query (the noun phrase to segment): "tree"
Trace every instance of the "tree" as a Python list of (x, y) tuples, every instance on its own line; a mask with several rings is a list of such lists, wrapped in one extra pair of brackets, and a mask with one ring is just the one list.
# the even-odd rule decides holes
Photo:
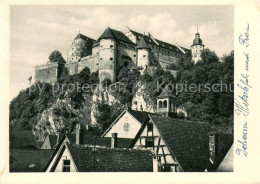
[(57, 50), (56, 50), (52, 52), (49, 57), (49, 61), (52, 63), (56, 63), (65, 64), (66, 62), (63, 57), (61, 53)]

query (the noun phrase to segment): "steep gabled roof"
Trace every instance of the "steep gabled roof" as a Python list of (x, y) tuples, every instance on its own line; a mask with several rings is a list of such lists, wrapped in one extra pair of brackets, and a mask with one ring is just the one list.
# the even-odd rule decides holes
[(10, 130), (9, 134), (9, 138), (10, 148), (31, 148), (38, 149), (39, 147), (39, 146), (36, 140), (32, 131), (16, 130)]
[[(159, 47), (173, 51), (179, 53), (183, 54), (181, 50), (175, 45), (159, 40), (154, 38), (153, 40), (150, 36), (144, 35), (135, 31), (130, 29), (131, 32), (136, 36), (137, 40), (137, 42), (143, 37), (146, 42), (146, 43), (154, 45), (158, 47)], [(190, 55), (191, 53), (190, 49), (189, 49), (182, 47), (181, 47), (186, 53), (186, 54)]]
[(119, 41), (120, 41), (130, 44), (135, 45), (131, 40), (120, 31), (115, 30), (108, 27), (99, 38), (98, 40), (109, 38), (112, 39)]
[[(205, 171), (206, 168), (212, 168), (212, 165), (209, 160), (209, 133), (214, 131), (213, 130), (208, 123), (203, 123), (187, 121), (180, 119), (174, 119), (172, 118), (152, 115), (148, 115), (156, 126), (161, 136), (165, 142), (171, 153), (173, 157), (175, 157), (183, 171), (188, 172), (194, 172)], [(229, 134), (225, 135), (219, 134), (218, 143), (218, 155), (227, 153), (226, 146), (228, 147), (225, 141), (227, 137), (231, 137), (234, 136)], [(219, 165), (218, 157), (215, 165)]]
[(95, 149), (95, 168), (94, 165), (94, 148), (88, 146), (80, 145), (66, 144), (70, 152), (74, 162), (79, 172), (94, 172), (92, 171), (99, 172), (153, 172), (153, 155), (151, 151), (147, 150), (140, 150), (118, 149), (112, 149), (97, 147)]
[(138, 43), (137, 45), (137, 49), (150, 49), (150, 48), (146, 42), (143, 36)]
[(46, 166), (54, 151), (55, 150), (39, 150), (33, 149), (35, 150), (29, 149), (10, 149), (10, 172), (43, 172), (43, 170)]
[(79, 34), (75, 37), (74, 41), (75, 40), (79, 38), (84, 40), (87, 41), (94, 43), (96, 40), (93, 39), (89, 37), (82, 34)]
[(144, 112), (142, 111), (128, 110), (129, 113), (142, 124), (143, 124), (148, 117), (149, 114), (154, 114), (152, 113)]
[(161, 93), (157, 98), (175, 98), (175, 95), (173, 95), (172, 90), (173, 89), (170, 89), (168, 84), (167, 83)]

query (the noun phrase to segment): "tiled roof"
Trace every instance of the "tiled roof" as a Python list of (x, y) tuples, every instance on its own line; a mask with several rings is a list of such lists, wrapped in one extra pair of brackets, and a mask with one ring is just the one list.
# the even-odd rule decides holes
[(118, 149), (112, 149), (96, 147), (95, 152), (95, 169), (94, 166), (94, 151), (93, 153), (94, 148), (92, 147), (67, 144), (67, 148), (68, 147), (77, 168), (79, 172), (94, 172), (92, 171), (99, 172), (153, 172), (153, 155), (151, 151), (145, 150), (140, 150)]
[(84, 39), (82, 40), (88, 41), (94, 43), (95, 43), (96, 40), (93, 39), (82, 34), (78, 34), (75, 38), (75, 40), (79, 38)]
[(150, 49), (150, 48), (146, 42), (143, 37), (142, 37), (138, 43), (137, 46), (138, 49)]
[(10, 130), (9, 135), (10, 148), (33, 148), (38, 149), (39, 147), (35, 138), (32, 131), (14, 130)]
[(43, 170), (46, 166), (54, 151), (55, 150), (41, 150), (23, 149), (10, 149), (10, 172), (43, 172)]
[[(146, 35), (144, 35), (135, 31), (131, 30), (130, 30), (136, 37), (138, 42), (142, 37), (143, 37), (146, 42), (146, 43), (169, 50), (179, 53), (183, 54), (181, 50), (175, 45), (156, 39), (153, 39)], [(191, 53), (190, 49), (189, 49), (182, 47), (181, 48), (190, 55)]]
[(156, 98), (162, 98), (169, 97), (174, 98), (175, 96), (174, 94), (173, 96), (172, 89), (170, 89), (168, 85), (166, 85), (159, 96)]
[(129, 110), (128, 111), (129, 113), (142, 124), (143, 124), (148, 117), (149, 114), (153, 114), (151, 113), (141, 111)]
[[(93, 136), (86, 134), (85, 133), (83, 144), (92, 145), (96, 144), (96, 145), (105, 147), (110, 148), (111, 146), (111, 138), (109, 137), (98, 137), (94, 138)], [(125, 138), (117, 138), (117, 147), (120, 148), (130, 148), (131, 144), (132, 146), (133, 139)], [(75, 144), (76, 142), (76, 135), (74, 134), (70, 134), (66, 135), (69, 140), (71, 144)]]
[[(152, 120), (158, 129), (159, 132), (165, 142), (171, 153), (176, 159), (181, 167), (183, 171), (187, 172), (198, 171), (196, 172), (203, 171), (207, 168), (210, 168), (211, 164), (209, 160), (209, 135), (208, 133), (213, 131), (213, 130), (208, 123), (204, 123), (192, 122), (179, 119), (173, 119), (173, 118), (150, 115)], [(226, 154), (228, 150), (224, 147), (229, 147), (225, 142), (226, 138), (220, 133), (218, 144), (218, 149), (219, 155)], [(221, 162), (218, 157), (216, 165)], [(231, 137), (233, 135), (225, 135)]]
[(135, 45), (131, 40), (120, 31), (115, 30), (108, 27), (104, 32), (99, 38), (98, 40), (106, 38), (109, 38), (117, 40), (117, 41), (121, 41), (125, 42), (129, 44)]

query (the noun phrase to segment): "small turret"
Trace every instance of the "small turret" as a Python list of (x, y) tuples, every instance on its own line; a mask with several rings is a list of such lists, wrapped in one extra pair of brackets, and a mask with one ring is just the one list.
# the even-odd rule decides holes
[(170, 86), (166, 85), (161, 93), (157, 98), (157, 113), (163, 114), (168, 117), (170, 116), (172, 117), (176, 116), (176, 106), (174, 102), (175, 96), (174, 94), (173, 96), (172, 90), (168, 87)]
[(138, 43), (137, 48), (137, 56), (138, 54), (137, 61), (137, 66), (142, 67), (144, 69), (146, 69), (149, 64), (150, 52), (151, 50), (149, 46), (146, 42), (143, 36)]
[(202, 39), (201, 41), (200, 35), (198, 31), (198, 26), (197, 29), (197, 33), (195, 35), (195, 40), (194, 38), (193, 43), (191, 47), (192, 53), (192, 59), (195, 63), (200, 60), (201, 60), (201, 54), (204, 49), (204, 45), (202, 43)]

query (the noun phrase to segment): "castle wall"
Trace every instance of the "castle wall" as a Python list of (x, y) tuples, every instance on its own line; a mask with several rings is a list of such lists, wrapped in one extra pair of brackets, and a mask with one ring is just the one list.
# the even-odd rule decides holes
[(204, 48), (204, 46), (202, 45), (193, 45), (192, 48), (192, 59), (195, 63), (199, 61), (200, 59), (201, 61), (201, 54)]
[(126, 46), (122, 45), (118, 45), (117, 50), (117, 63), (118, 67), (125, 66), (125, 65), (128, 61), (130, 67), (131, 66), (136, 66), (137, 64), (137, 51), (134, 49), (129, 47), (128, 49)]
[(102, 39), (100, 41), (99, 61), (99, 77), (100, 81), (102, 81), (106, 78), (111, 80), (113, 83), (116, 79), (115, 71), (116, 65), (116, 41), (111, 39)]
[(44, 82), (53, 84), (57, 81), (58, 69), (58, 63), (49, 63), (45, 65), (36, 66), (34, 70), (34, 77), (35, 77), (34, 81), (37, 82)]

